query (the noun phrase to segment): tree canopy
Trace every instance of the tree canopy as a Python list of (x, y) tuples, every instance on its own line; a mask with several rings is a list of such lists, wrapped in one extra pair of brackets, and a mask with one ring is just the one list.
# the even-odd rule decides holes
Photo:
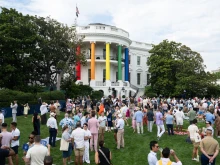
[[(74, 26), (70, 27), (59, 22), (49, 17), (45, 18), (36, 16), (24, 15), (13, 9), (2, 8), (0, 15), (0, 77), (1, 75), (0, 84), (1, 88), (17, 89), (22, 90), (29, 85), (35, 85), (39, 84), (45, 86), (55, 86), (56, 82), (57, 74), (63, 76), (64, 73), (69, 72), (73, 73), (74, 68), (69, 66), (77, 61), (84, 65), (86, 61), (84, 53), (83, 37), (77, 36), (77, 34)], [(81, 46), (81, 55), (76, 55), (75, 51), (77, 46)]]
[(214, 83), (217, 78), (210, 73), (205, 71), (205, 67), (204, 62), (201, 56), (198, 52), (192, 50), (188, 47), (179, 43), (172, 41), (165, 40), (157, 45), (153, 45), (153, 48), (149, 51), (151, 55), (148, 60), (147, 64), (149, 65), (149, 71), (151, 75), (150, 81), (152, 89), (159, 95), (168, 96), (187, 96), (191, 97), (196, 96), (204, 96), (208, 94), (208, 90), (211, 88), (212, 89), (217, 87)]

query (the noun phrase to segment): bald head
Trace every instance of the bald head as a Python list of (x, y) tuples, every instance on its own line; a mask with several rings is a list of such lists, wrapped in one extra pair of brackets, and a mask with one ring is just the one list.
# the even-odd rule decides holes
[(206, 135), (212, 136), (212, 130), (211, 129), (207, 129), (206, 131)]

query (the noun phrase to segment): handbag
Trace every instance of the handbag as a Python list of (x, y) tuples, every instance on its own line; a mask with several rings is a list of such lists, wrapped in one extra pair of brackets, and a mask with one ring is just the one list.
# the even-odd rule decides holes
[(68, 142), (62, 138), (61, 137), (60, 146), (60, 151), (68, 151), (69, 147), (69, 142)]
[(104, 153), (103, 153), (101, 149), (99, 149), (100, 153), (101, 153), (108, 163), (109, 165), (113, 165), (108, 159)]
[(194, 138), (196, 143), (201, 141), (201, 136), (197, 133), (195, 133)]

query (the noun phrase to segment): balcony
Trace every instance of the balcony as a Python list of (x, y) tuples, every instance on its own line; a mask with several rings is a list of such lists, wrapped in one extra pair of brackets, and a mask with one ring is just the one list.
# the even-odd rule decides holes
[[(95, 55), (95, 59), (98, 63), (98, 61), (101, 61), (99, 62), (104, 61), (105, 63), (106, 57), (105, 55)], [(118, 58), (117, 55), (111, 55), (110, 57), (110, 61), (118, 62)], [(89, 63), (91, 59), (91, 55), (86, 54), (88, 55), (85, 56), (88, 61), (89, 59)], [(124, 64), (124, 59), (123, 58), (121, 59)]]

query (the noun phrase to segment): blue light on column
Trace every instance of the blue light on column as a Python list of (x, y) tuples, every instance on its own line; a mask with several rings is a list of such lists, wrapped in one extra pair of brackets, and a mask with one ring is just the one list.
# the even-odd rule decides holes
[(125, 48), (125, 81), (129, 81), (129, 49), (127, 48)]

